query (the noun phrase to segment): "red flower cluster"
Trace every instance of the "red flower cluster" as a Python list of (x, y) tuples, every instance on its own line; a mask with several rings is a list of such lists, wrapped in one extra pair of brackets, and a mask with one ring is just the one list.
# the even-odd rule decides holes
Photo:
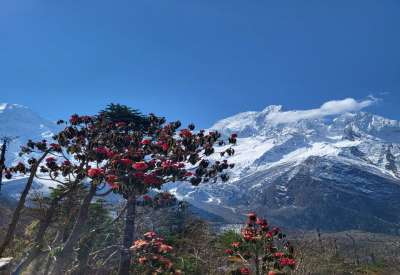
[(190, 138), (192, 136), (192, 132), (188, 129), (182, 129), (180, 132), (180, 136), (184, 138)]
[(236, 269), (236, 273), (241, 274), (250, 274), (250, 270), (257, 270), (262, 272), (260, 273), (271, 275), (276, 274), (275, 271), (287, 271), (294, 268), (296, 263), (293, 257), (293, 248), (291, 247), (284, 234), (276, 227), (270, 230), (268, 223), (265, 219), (259, 218), (257, 216), (253, 211), (247, 215), (248, 219), (245, 226), (241, 231), (241, 239), (232, 243), (230, 248), (225, 250), (225, 252), (229, 257), (229, 259), (236, 263), (239, 262), (247, 266)]
[(141, 171), (145, 170), (149, 167), (147, 163), (146, 165), (146, 162), (142, 161), (143, 162), (137, 162), (132, 165), (132, 167), (136, 170)]
[(173, 251), (173, 247), (165, 243), (164, 238), (158, 237), (156, 233), (151, 231), (144, 234), (144, 239), (140, 239), (135, 241), (130, 249), (134, 251), (137, 257), (137, 262), (150, 274), (181, 274), (180, 270), (175, 270), (171, 258), (173, 257), (169, 254)]
[(97, 147), (95, 150), (95, 152), (101, 156), (103, 158), (111, 158), (116, 154), (113, 151), (106, 147)]
[(90, 168), (88, 171), (88, 176), (92, 178), (99, 177), (104, 175), (104, 170), (100, 168)]

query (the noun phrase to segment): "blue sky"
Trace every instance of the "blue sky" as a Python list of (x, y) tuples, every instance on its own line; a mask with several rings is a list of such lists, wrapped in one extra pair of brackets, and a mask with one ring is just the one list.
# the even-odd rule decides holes
[(326, 101), (351, 97), (363, 101), (370, 94), (383, 99), (367, 108), (372, 112), (396, 119), (400, 119), (400, 0), (342, 0), (329, 1), (313, 0), (304, 1), (232, 0), (88, 0), (82, 1), (60, 0), (2, 0), (0, 11), (0, 102), (25, 104), (49, 119), (63, 118), (74, 112), (92, 114), (111, 102), (120, 102), (140, 109), (145, 113), (154, 112), (172, 119), (180, 118), (185, 122), (192, 121), (205, 128), (219, 119), (242, 111), (259, 110), (270, 104), (282, 104), (286, 110), (319, 108)]

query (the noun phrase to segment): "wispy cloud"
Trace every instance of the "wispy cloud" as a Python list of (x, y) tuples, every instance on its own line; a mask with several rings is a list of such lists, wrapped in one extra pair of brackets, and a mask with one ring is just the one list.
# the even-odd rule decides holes
[(314, 109), (294, 111), (290, 111), (271, 113), (267, 115), (267, 119), (271, 122), (276, 124), (283, 123), (292, 123), (304, 119), (315, 119), (320, 118), (331, 115), (337, 115), (349, 112), (353, 112), (358, 111), (371, 105), (377, 102), (379, 100), (373, 96), (369, 96), (368, 98), (364, 100), (358, 101), (353, 98), (348, 98), (341, 100), (334, 100), (326, 102), (318, 108)]

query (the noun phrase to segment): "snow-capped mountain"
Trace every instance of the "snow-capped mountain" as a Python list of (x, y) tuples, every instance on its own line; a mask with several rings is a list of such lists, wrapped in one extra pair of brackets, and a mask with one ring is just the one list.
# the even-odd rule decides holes
[(7, 137), (13, 138), (13, 141), (9, 143), (9, 146), (7, 152), (6, 159), (7, 165), (19, 158), (18, 155), (21, 145), (25, 144), (30, 139), (35, 140), (50, 139), (57, 130), (58, 128), (56, 124), (41, 117), (27, 107), (21, 105), (4, 103), (0, 105), (0, 138)]
[[(58, 127), (56, 123), (46, 120), (27, 107), (21, 105), (2, 103), (0, 106), (0, 138), (9, 137), (13, 140), (8, 144), (6, 154), (6, 166), (10, 165), (22, 159), (18, 155), (21, 146), (25, 144), (29, 139), (36, 140), (40, 140), (45, 139), (50, 140), (54, 133), (57, 131)], [(10, 198), (17, 198), (25, 185), (26, 181), (27, 180), (22, 177), (9, 180), (3, 179), (2, 193), (0, 195), (8, 194)], [(41, 182), (37, 180), (33, 184), (33, 189), (39, 191), (46, 191), (49, 186), (55, 185), (48, 181)]]
[[(202, 212), (202, 216), (218, 217), (226, 223), (241, 223), (244, 219), (243, 214), (251, 210), (265, 216), (275, 224), (294, 229), (305, 229), (338, 230), (357, 229), (376, 232), (400, 233), (400, 122), (360, 111), (335, 113), (325, 109), (321, 116), (317, 111), (283, 111), (281, 106), (270, 106), (259, 112), (247, 112), (238, 114), (215, 123), (210, 129), (220, 131), (225, 137), (233, 133), (239, 134), (237, 144), (231, 147), (236, 151), (233, 156), (223, 156), (236, 165), (230, 172), (229, 182), (204, 183), (195, 188), (187, 183), (170, 183), (165, 188), (180, 198), (186, 200)], [(35, 139), (49, 138), (58, 129), (55, 124), (44, 119), (27, 108), (19, 105), (0, 104), (0, 136), (19, 136), (10, 145), (7, 155), (8, 163), (16, 161), (20, 145), (30, 138)], [(24, 183), (21, 178), (5, 183), (3, 190), (12, 197), (17, 196)], [(50, 182), (35, 182), (35, 190), (44, 191)], [(218, 152), (226, 150), (230, 145), (217, 147)], [(215, 158), (219, 158), (219, 154), (215, 154)]]
[[(380, 232), (400, 232), (400, 122), (363, 112), (347, 113), (299, 119), (276, 119), (288, 116), (296, 117), (296, 111), (284, 112), (281, 106), (270, 106), (259, 112), (244, 112), (220, 121), (210, 128), (219, 131), (227, 136), (233, 133), (238, 133), (238, 143), (233, 147), (236, 153), (227, 159), (236, 164), (228, 183), (202, 184), (197, 189), (187, 185), (171, 184), (168, 188), (179, 197), (186, 199), (196, 206), (222, 217), (228, 222), (239, 222), (244, 219), (240, 215), (252, 209), (266, 216), (278, 224), (291, 228), (336, 230), (357, 229)], [(222, 146), (219, 151), (225, 150), (228, 146)]]

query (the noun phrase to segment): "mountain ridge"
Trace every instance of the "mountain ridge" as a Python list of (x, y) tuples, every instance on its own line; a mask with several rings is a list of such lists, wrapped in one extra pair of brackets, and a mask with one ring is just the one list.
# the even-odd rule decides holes
[[(232, 147), (237, 152), (232, 156), (223, 156), (235, 165), (228, 182), (202, 183), (198, 188), (186, 183), (171, 183), (164, 186), (167, 190), (213, 217), (219, 216), (227, 223), (240, 222), (247, 211), (253, 210), (279, 224), (290, 229), (312, 229), (319, 228), (329, 231), (348, 230), (352, 229), (400, 234), (400, 122), (361, 111), (334, 114), (324, 111), (321, 116), (318, 111), (283, 111), (282, 106), (271, 105), (258, 112), (254, 111), (241, 113), (218, 121), (209, 130), (219, 130), (225, 137), (233, 133), (238, 133), (238, 143)], [(17, 161), (17, 147), (29, 138), (34, 139), (50, 138), (57, 129), (56, 124), (42, 118), (22, 105), (0, 105), (0, 135), (18, 135), (19, 139), (11, 145), (7, 156), (8, 162)], [(216, 148), (217, 153), (212, 157), (218, 159), (220, 153), (232, 145), (224, 145)], [(50, 183), (38, 182), (38, 189), (43, 191)], [(18, 188), (10, 188), (15, 193)], [(291, 118), (282, 120), (282, 116)], [(296, 118), (298, 112), (301, 119)], [(278, 123), (274, 121), (278, 116)]]

